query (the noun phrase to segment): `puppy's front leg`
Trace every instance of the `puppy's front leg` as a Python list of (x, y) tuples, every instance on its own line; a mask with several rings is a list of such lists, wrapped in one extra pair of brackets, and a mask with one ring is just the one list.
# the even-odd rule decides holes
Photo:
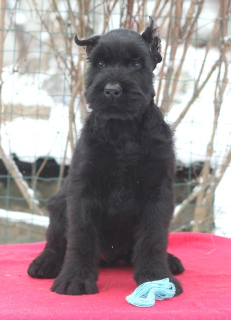
[(134, 278), (138, 285), (148, 281), (161, 280), (159, 279), (169, 278), (171, 282), (173, 282), (176, 288), (176, 296), (183, 292), (181, 285), (178, 280), (174, 278), (169, 268), (167, 260), (168, 229), (171, 213), (169, 213), (169, 207), (166, 200), (155, 202), (149, 201), (146, 205), (139, 224), (138, 228), (136, 241), (134, 249)]
[(82, 199), (73, 204), (73, 199), (68, 202), (68, 220), (67, 243), (67, 248), (63, 268), (51, 287), (51, 291), (54, 291), (60, 294), (76, 295), (89, 294), (93, 294), (98, 292), (96, 281), (98, 277), (99, 246), (96, 233), (96, 229), (91, 219), (90, 204), (90, 200), (81, 198)]

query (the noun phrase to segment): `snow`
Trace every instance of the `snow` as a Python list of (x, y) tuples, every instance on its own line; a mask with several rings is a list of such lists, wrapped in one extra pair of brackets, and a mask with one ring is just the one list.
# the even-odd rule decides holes
[(34, 225), (43, 227), (47, 228), (49, 224), (49, 217), (26, 213), (22, 212), (14, 211), (9, 211), (2, 209), (0, 209), (0, 218), (2, 219), (6, 219), (15, 222), (21, 222), (26, 223), (30, 225)]
[[(196, 100), (186, 115), (183, 121), (180, 123), (175, 132), (175, 136), (177, 157), (183, 164), (188, 165), (193, 162), (204, 161), (208, 144), (211, 137), (214, 118), (214, 112), (213, 97), (211, 97), (210, 89), (206, 88), (200, 98)], [(214, 152), (211, 161), (211, 166), (216, 166), (221, 163), (222, 160), (226, 154), (226, 146), (230, 146), (231, 140), (230, 114), (229, 101), (227, 97), (223, 102), (217, 130), (214, 142)], [(176, 105), (172, 108), (167, 116), (167, 121), (171, 124), (173, 124), (179, 114), (179, 109), (185, 106), (184, 102), (179, 103), (181, 104)]]
[(45, 80), (46, 76), (41, 74), (33, 77), (26, 75), (22, 75), (18, 72), (12, 72), (12, 67), (4, 70), (3, 76), (4, 86), (3, 84), (2, 98), (3, 104), (8, 105), (15, 104), (20, 104), (24, 106), (41, 106), (52, 107), (54, 103), (52, 98), (48, 95), (46, 91), (42, 90), (40, 87), (41, 82)]
[[(68, 107), (60, 104), (55, 105), (53, 100), (46, 91), (42, 90), (40, 83), (46, 79), (45, 75), (37, 76), (20, 75), (19, 73), (11, 73), (10, 68), (4, 72), (4, 79), (3, 92), (2, 96), (4, 105), (19, 105), (31, 107), (35, 107), (39, 115), (39, 107), (43, 106), (49, 108), (50, 112), (49, 120), (43, 120), (38, 118), (32, 119), (24, 117), (19, 117), (11, 121), (2, 123), (0, 130), (1, 142), (3, 149), (8, 156), (14, 152), (22, 162), (23, 161), (32, 163), (40, 157), (45, 157), (48, 155), (56, 160), (61, 165), (64, 150), (68, 134), (69, 122)], [(70, 147), (68, 147), (66, 160), (69, 164), (71, 156), (71, 152)]]
[[(60, 164), (61, 164), (68, 133), (68, 117), (57, 111), (60, 115), (60, 120), (59, 127), (54, 121), (38, 120), (19, 118), (1, 126), (1, 135), (2, 139), (1, 143), (6, 155), (10, 155), (11, 153), (15, 153), (21, 161), (32, 163), (38, 158), (47, 156), (52, 157)], [(69, 163), (71, 158), (71, 150), (68, 146), (66, 162)], [(61, 109), (59, 106), (57, 109)]]
[(230, 190), (231, 168), (230, 166), (227, 170), (227, 171), (216, 190), (215, 199), (215, 223), (216, 227), (214, 232), (216, 235), (230, 237), (231, 239), (231, 209)]
[(26, 15), (21, 12), (17, 12), (15, 16), (15, 23), (18, 25), (24, 25), (26, 24), (28, 19), (27, 19)]

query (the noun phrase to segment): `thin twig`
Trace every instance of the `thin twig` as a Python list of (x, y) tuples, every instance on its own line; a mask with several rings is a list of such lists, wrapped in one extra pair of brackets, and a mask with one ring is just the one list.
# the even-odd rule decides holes
[[(104, 6), (104, 24), (102, 34), (105, 34), (106, 31), (110, 20), (109, 19), (110, 15), (114, 9), (118, 1), (119, 0), (114, 0), (112, 6), (110, 7), (107, 1), (106, 3), (105, 1)], [(106, 4), (108, 4), (107, 11), (105, 8)]]
[(2, 103), (2, 92), (3, 82), (2, 78), (3, 64), (3, 60), (4, 50), (3, 52), (4, 46), (4, 32), (5, 20), (6, 4), (6, 0), (1, 0), (1, 13), (0, 18), (1, 16), (0, 23), (0, 126), (1, 128), (3, 108)]

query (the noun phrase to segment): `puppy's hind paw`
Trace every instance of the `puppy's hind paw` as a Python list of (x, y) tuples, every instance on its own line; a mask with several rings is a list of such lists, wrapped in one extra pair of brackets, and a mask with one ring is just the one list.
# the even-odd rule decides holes
[(36, 278), (43, 278), (52, 279), (57, 277), (61, 270), (62, 265), (63, 263), (63, 259), (57, 254), (53, 254), (49, 253), (49, 254), (50, 255), (42, 253), (42, 254), (32, 261), (32, 262), (29, 266), (27, 271), (29, 276)]
[(168, 254), (168, 261), (169, 267), (172, 273), (173, 274), (175, 275), (183, 273), (185, 269), (184, 268), (184, 267), (181, 262), (180, 259), (173, 255), (169, 253)]

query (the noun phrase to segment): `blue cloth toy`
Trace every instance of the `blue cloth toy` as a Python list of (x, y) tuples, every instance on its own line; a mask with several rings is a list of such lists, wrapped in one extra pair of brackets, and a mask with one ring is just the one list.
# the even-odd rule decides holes
[(131, 304), (138, 307), (150, 307), (154, 305), (155, 303), (155, 299), (158, 300), (162, 300), (168, 298), (172, 298), (175, 294), (176, 289), (174, 284), (170, 282), (168, 278), (166, 278), (161, 280), (155, 281), (146, 282), (137, 287), (134, 292), (130, 295), (126, 297), (126, 300)]

